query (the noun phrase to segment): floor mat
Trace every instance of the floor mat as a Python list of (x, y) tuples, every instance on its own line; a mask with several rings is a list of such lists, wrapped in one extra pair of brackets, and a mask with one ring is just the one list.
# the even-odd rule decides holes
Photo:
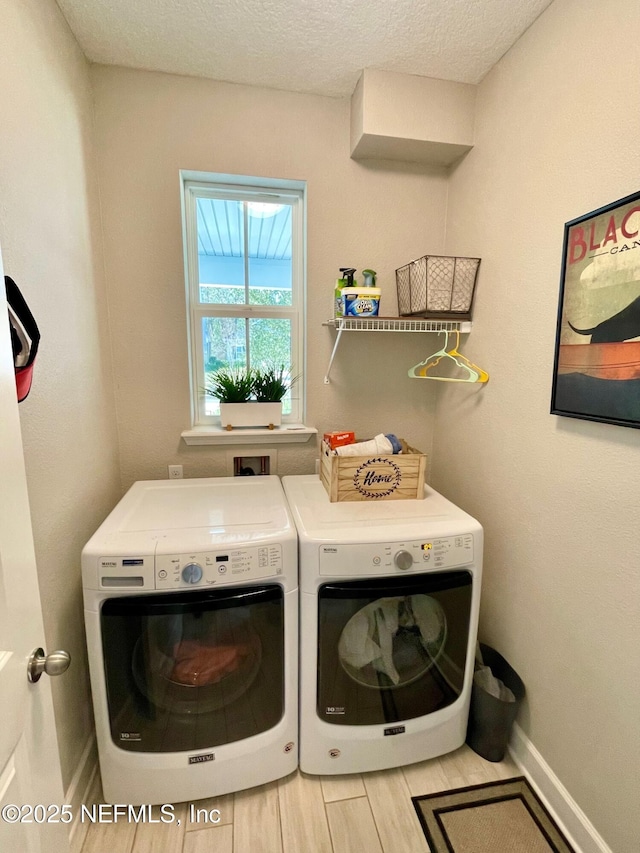
[(433, 853), (526, 853), (575, 853), (525, 778), (518, 777), (412, 798), (425, 835)]

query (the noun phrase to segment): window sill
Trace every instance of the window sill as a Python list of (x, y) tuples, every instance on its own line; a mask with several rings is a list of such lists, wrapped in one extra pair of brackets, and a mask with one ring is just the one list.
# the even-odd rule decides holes
[(183, 431), (181, 437), (187, 445), (223, 445), (301, 443), (307, 442), (312, 436), (317, 434), (317, 429), (300, 424), (284, 424), (271, 430), (267, 428), (238, 428), (228, 431), (218, 426), (202, 426)]

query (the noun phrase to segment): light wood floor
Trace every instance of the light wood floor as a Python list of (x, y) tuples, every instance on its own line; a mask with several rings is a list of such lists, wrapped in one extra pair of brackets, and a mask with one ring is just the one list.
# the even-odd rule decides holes
[[(174, 807), (181, 824), (142, 823), (80, 824), (73, 838), (72, 853), (401, 853), (430, 853), (410, 797), (521, 775), (510, 757), (499, 763), (485, 761), (465, 745), (455, 752), (437, 759), (392, 770), (347, 776), (311, 776), (297, 772), (277, 782), (209, 800), (199, 800), (194, 805), (195, 809), (220, 810), (220, 821), (216, 826), (189, 821), (190, 803), (181, 803)], [(101, 802), (98, 781), (92, 796), (93, 802)]]

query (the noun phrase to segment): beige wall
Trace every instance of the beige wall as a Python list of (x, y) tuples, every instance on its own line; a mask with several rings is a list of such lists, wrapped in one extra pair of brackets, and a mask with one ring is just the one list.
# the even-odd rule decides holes
[[(390, 334), (344, 335), (329, 386), (322, 384), (335, 334), (321, 324), (328, 318), (332, 290), (340, 266), (377, 269), (383, 290), (382, 313), (395, 314), (395, 268), (428, 251), (442, 251), (447, 180), (443, 172), (390, 163), (359, 164), (349, 158), (349, 99), (331, 99), (131, 70), (94, 67), (97, 141), (118, 409), (123, 487), (138, 479), (166, 477), (168, 463), (183, 463), (186, 477), (228, 475), (227, 449), (185, 446), (179, 435), (190, 424), (179, 179), (180, 169), (307, 180), (308, 184), (308, 274), (307, 423), (319, 430), (352, 428), (362, 437), (392, 430), (427, 452), (431, 446), (434, 390), (407, 378), (407, 369), (422, 359), (432, 342), (423, 336)], [(318, 450), (314, 438), (308, 444), (278, 445), (278, 474), (311, 473)]]
[(615, 853), (632, 853), (638, 849), (640, 818), (637, 803), (640, 756), (640, 584), (638, 534), (640, 526), (640, 432), (630, 429), (549, 415), (549, 411), (564, 222), (640, 189), (640, 41), (640, 10), (635, 0), (563, 0), (552, 5), (479, 86), (475, 148), (452, 174), (446, 251), (479, 254), (483, 259), (474, 326), (464, 351), (492, 375), (486, 388), (446, 388), (438, 400), (433, 482), (482, 521), (486, 530), (486, 569), (481, 616), (481, 635), (507, 657), (527, 685), (528, 697), (520, 722), (525, 732)]
[(0, 237), (6, 274), (16, 279), (33, 311), (42, 335), (33, 388), (20, 410), (38, 569), (48, 649), (65, 648), (72, 654), (72, 666), (66, 674), (52, 682), (64, 786), (69, 783), (93, 726), (85, 649), (81, 588), (80, 551), (86, 540), (119, 497), (118, 462), (99, 231), (97, 191), (92, 159), (90, 84), (87, 65), (53, 0), (4, 0), (0, 5), (0, 54), (3, 58), (0, 79)]

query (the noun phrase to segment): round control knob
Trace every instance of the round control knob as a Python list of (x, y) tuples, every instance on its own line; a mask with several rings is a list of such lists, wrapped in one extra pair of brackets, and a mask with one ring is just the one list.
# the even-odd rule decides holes
[(185, 582), (191, 584), (197, 584), (202, 578), (203, 574), (202, 567), (196, 563), (188, 563), (182, 570), (182, 577)]
[(397, 568), (403, 570), (407, 570), (411, 568), (413, 564), (413, 557), (410, 552), (405, 550), (401, 550), (395, 554), (394, 558), (394, 562)]

